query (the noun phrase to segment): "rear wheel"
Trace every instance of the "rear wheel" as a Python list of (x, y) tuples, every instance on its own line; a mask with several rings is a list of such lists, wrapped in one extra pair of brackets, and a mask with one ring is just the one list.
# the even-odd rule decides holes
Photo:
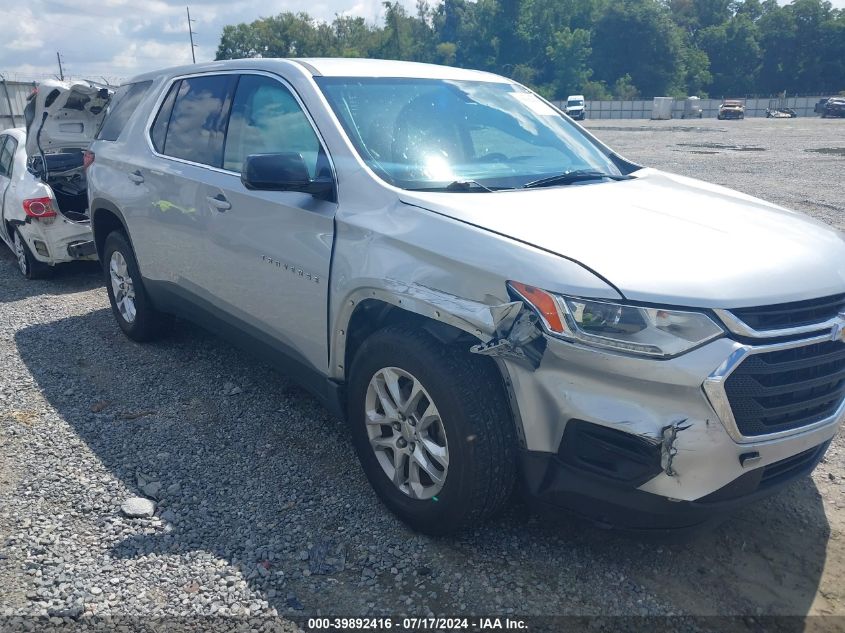
[(516, 438), (508, 406), (497, 370), (489, 361), (441, 344), (425, 332), (417, 329), (391, 327), (378, 332), (365, 341), (356, 355), (352, 368), (349, 390), (349, 418), (353, 441), (364, 471), (374, 489), (385, 505), (414, 529), (431, 534), (442, 534), (458, 530), (483, 520), (503, 508), (510, 497), (516, 477)]
[(167, 316), (155, 310), (144, 287), (133, 251), (124, 234), (115, 230), (106, 237), (103, 252), (103, 261), (107, 290), (113, 313), (120, 327), (129, 338), (141, 342), (153, 340), (161, 335), (167, 320)]
[(28, 279), (34, 279), (47, 278), (52, 272), (52, 268), (48, 265), (35, 259), (31, 251), (17, 228), (14, 230), (13, 241), (14, 251), (20, 272)]

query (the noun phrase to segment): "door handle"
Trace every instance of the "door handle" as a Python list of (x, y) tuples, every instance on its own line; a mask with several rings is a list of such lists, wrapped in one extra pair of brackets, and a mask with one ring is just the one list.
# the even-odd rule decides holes
[(127, 175), (131, 181), (136, 184), (140, 184), (144, 182), (144, 177), (139, 170), (134, 171)]
[(215, 196), (207, 196), (207, 200), (211, 206), (215, 207), (219, 212), (224, 212), (231, 209), (231, 204), (225, 197), (221, 192)]

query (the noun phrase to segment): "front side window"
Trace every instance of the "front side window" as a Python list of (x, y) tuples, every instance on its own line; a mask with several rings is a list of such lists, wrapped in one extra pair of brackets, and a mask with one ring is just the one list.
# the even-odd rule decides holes
[(474, 181), (489, 188), (517, 188), (533, 181), (571, 171), (584, 170), (619, 175), (620, 171), (606, 151), (534, 94), (515, 84), (477, 81), (389, 78), (316, 77), (317, 82), (361, 157), (379, 176), (393, 185), (408, 189), (439, 190), (456, 181)]
[(294, 152), (302, 155), (311, 178), (317, 177), (321, 154), (320, 143), (309, 121), (291, 92), (277, 80), (261, 75), (243, 75), (240, 79), (233, 99), (225, 146), (223, 165), (225, 169), (240, 172), (245, 158), (251, 154)]
[(225, 126), (229, 110), (231, 90), (236, 79), (235, 75), (213, 75), (187, 78), (182, 80), (176, 94), (166, 131), (163, 136), (161, 154), (215, 167), (221, 167), (225, 132)]
[(115, 141), (138, 106), (151, 85), (152, 80), (119, 86), (110, 100), (107, 112), (96, 138), (100, 140)]

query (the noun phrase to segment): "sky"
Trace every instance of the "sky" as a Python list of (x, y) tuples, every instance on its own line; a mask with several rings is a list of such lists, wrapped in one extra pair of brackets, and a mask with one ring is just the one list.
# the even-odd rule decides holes
[[(0, 72), (9, 79), (41, 79), (58, 73), (56, 51), (61, 53), (65, 74), (73, 77), (124, 79), (141, 72), (191, 62), (184, 0), (40, 0), (10, 1), (0, 5), (0, 23), (5, 27), (4, 40), (0, 47)], [(337, 14), (361, 16), (371, 22), (380, 22), (382, 17), (382, 0), (197, 0), (189, 0), (195, 35), (197, 61), (213, 60), (224, 25), (245, 22), (286, 11), (306, 11), (316, 18), (331, 20)], [(845, 0), (833, 0), (834, 7), (845, 8)], [(416, 0), (401, 0), (412, 11)]]
[[(9, 79), (38, 79), (58, 73), (56, 53), (60, 51), (65, 74), (76, 77), (124, 79), (141, 72), (192, 62), (187, 30), (186, 0), (37, 0), (0, 2), (0, 24), (4, 25), (4, 40), (0, 45), (0, 72)], [(197, 62), (213, 60), (224, 25), (254, 20), (286, 11), (305, 11), (314, 17), (330, 21), (337, 13), (361, 16), (371, 22), (382, 22), (382, 0), (201, 0), (189, 0), (195, 36)], [(416, 0), (400, 0), (408, 8), (413, 10)]]

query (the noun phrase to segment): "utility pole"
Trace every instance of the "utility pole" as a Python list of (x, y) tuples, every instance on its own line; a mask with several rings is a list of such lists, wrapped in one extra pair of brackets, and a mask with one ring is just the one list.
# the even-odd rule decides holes
[(195, 52), (196, 45), (194, 43), (193, 37), (195, 34), (192, 29), (192, 24), (195, 20), (191, 20), (189, 7), (186, 6), (187, 17), (188, 23), (188, 27), (190, 42), (192, 58), (194, 64), (196, 63)]
[(63, 72), (61, 56), (59, 52), (58, 51), (56, 52), (59, 71), (59, 76), (60, 80), (64, 81), (64, 76)]

